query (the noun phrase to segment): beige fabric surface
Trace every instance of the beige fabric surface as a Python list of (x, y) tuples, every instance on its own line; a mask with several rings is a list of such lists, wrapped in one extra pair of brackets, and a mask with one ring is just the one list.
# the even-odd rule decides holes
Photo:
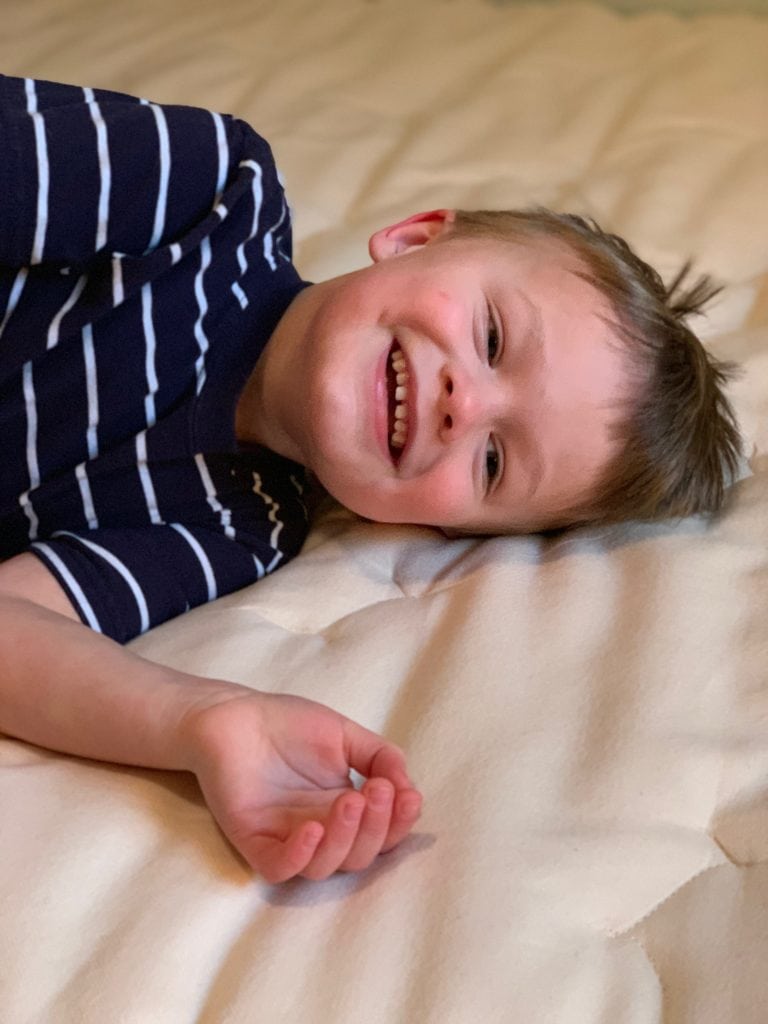
[(273, 1024), (760, 1024), (768, 1018), (768, 302), (768, 20), (727, 14), (685, 19), (658, 12), (626, 17), (602, 7), (575, 3), (520, 5), (471, 0), (221, 0), (217, 3), (143, 0), (4, 0), (0, 66), (6, 72), (120, 89), (168, 102), (189, 102), (239, 114), (271, 139), (293, 204), (299, 268), (314, 280), (361, 265), (370, 231), (420, 208), (544, 203), (590, 214), (626, 236), (667, 275), (690, 255), (727, 285), (705, 328), (712, 350), (745, 364), (733, 394), (750, 443), (750, 464), (728, 514), (710, 528), (700, 521), (581, 530), (566, 537), (447, 541), (431, 530), (369, 525), (334, 507), (325, 508), (300, 558), (273, 577), (135, 640), (135, 650), (168, 664), (322, 700), (403, 745), (427, 803), (415, 835), (364, 875), (270, 888), (252, 877), (218, 833), (190, 777), (92, 764), (0, 737), (0, 1012), (1, 1024)]

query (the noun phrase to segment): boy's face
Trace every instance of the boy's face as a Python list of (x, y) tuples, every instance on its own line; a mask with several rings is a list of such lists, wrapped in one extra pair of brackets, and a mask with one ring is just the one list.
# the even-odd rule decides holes
[[(607, 301), (575, 272), (577, 261), (563, 245), (547, 240), (513, 242), (484, 238), (442, 238), (450, 228), (451, 214), (437, 210), (383, 230), (371, 238), (372, 266), (306, 289), (288, 311), (281, 376), (273, 379), (272, 409), (293, 447), (287, 453), (308, 465), (331, 494), (355, 512), (378, 521), (422, 524), (481, 533), (528, 532), (556, 524), (559, 512), (587, 498), (615, 450), (609, 427), (617, 419), (617, 405), (629, 390), (628, 368), (619, 343), (604, 319), (611, 317)], [(406, 373), (397, 396), (392, 395), (396, 372)], [(406, 424), (395, 429), (396, 416)]]

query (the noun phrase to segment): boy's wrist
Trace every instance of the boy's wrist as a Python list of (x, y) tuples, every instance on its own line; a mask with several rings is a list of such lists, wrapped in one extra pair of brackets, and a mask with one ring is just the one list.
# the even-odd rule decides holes
[(169, 729), (169, 738), (172, 744), (174, 762), (177, 769), (197, 774), (202, 764), (209, 760), (212, 747), (216, 745), (214, 709), (226, 703), (247, 698), (252, 706), (260, 694), (252, 688), (229, 681), (189, 677), (188, 697), (174, 710), (172, 723)]

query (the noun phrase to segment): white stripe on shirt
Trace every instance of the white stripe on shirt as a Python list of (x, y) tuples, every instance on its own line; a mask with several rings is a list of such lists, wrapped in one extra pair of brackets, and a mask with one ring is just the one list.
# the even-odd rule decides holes
[(251, 229), (247, 238), (237, 246), (237, 258), (240, 268), (240, 277), (246, 273), (248, 264), (245, 255), (245, 247), (257, 234), (263, 198), (263, 180), (262, 169), (259, 164), (252, 160), (245, 160), (240, 163), (239, 167), (248, 167), (255, 173), (252, 180), (253, 212), (253, 217)]
[(270, 228), (265, 233), (263, 245), (264, 256), (271, 269), (275, 270), (277, 265), (273, 254), (275, 250), (284, 258), (286, 258), (275, 243), (276, 233), (285, 220), (288, 210), (284, 199), (283, 202), (281, 215), (277, 222)]
[(227, 142), (224, 122), (222, 116), (216, 112), (211, 112), (215, 127), (218, 158), (218, 168), (216, 190), (216, 205), (224, 190), (229, 162), (229, 148)]
[(231, 286), (231, 290), (237, 299), (242, 309), (246, 309), (249, 303), (248, 299), (245, 293), (239, 283), (235, 282)]
[(14, 280), (5, 314), (0, 325), (0, 338), (1, 338), (6, 326), (18, 303), (24, 288), (28, 274), (28, 268), (22, 267), (18, 271)]
[(146, 431), (141, 431), (136, 437), (137, 467), (150, 521), (158, 525), (163, 522), (159, 512), (156, 494), (147, 462)]
[(213, 511), (218, 515), (226, 536), (231, 539), (235, 539), (235, 531), (231, 524), (232, 515), (231, 510), (223, 506), (218, 499), (217, 492), (203, 455), (199, 453), (194, 456), (196, 465), (205, 489), (207, 502)]
[(47, 342), (47, 349), (49, 350), (55, 347), (58, 343), (61, 323), (65, 315), (73, 308), (83, 291), (87, 281), (87, 275), (82, 275), (79, 279), (73, 291), (65, 303), (54, 317), (48, 329)]
[(97, 429), (99, 421), (98, 388), (92, 324), (88, 324), (83, 329), (82, 335), (86, 382), (88, 417), (87, 439), (88, 455), (89, 459), (95, 459), (98, 454), (98, 446)]
[(97, 632), (103, 632), (100, 623), (82, 589), (67, 567), (54, 550), (44, 543), (37, 542), (31, 546), (37, 550), (42, 551), (56, 568), (69, 588), (74, 601), (79, 607), (89, 626)]
[(84, 462), (75, 467), (75, 473), (79, 488), (83, 505), (83, 509), (87, 524), (89, 529), (97, 529), (99, 525), (94, 506), (91, 490), (86, 471), (86, 465)]
[(182, 524), (176, 523), (171, 523), (170, 526), (174, 529), (187, 541), (199, 562), (205, 577), (209, 602), (214, 600), (218, 597), (217, 587), (212, 565), (203, 548), (197, 540)]
[(106, 245), (108, 234), (109, 203), (111, 188), (111, 168), (107, 136), (106, 126), (97, 101), (91, 88), (84, 88), (83, 91), (97, 135), (97, 147), (100, 175), (100, 187), (98, 208), (95, 252), (99, 251)]
[(121, 560), (116, 557), (112, 552), (88, 539), (70, 531), (57, 531), (51, 536), (70, 536), (91, 550), (109, 564), (124, 580), (129, 587), (136, 602), (140, 617), (140, 632), (145, 633), (149, 627), (149, 613), (144, 594), (136, 579)]
[(195, 365), (197, 380), (196, 392), (199, 395), (205, 383), (206, 378), (205, 357), (209, 347), (209, 342), (202, 325), (206, 313), (208, 309), (208, 303), (203, 284), (203, 277), (211, 261), (211, 246), (209, 238), (205, 238), (201, 243), (201, 265), (195, 277), (194, 288), (199, 310), (199, 314), (194, 326), (194, 334), (197, 341), (200, 353)]
[(112, 261), (112, 282), (113, 304), (115, 308), (123, 302), (124, 298), (124, 291), (122, 271), (122, 254), (114, 254)]
[(143, 104), (149, 106), (155, 118), (158, 133), (159, 145), (160, 173), (152, 237), (146, 252), (150, 252), (157, 248), (164, 230), (167, 207), (168, 190), (171, 168), (170, 143), (167, 122), (162, 108), (155, 104), (142, 99)]
[(30, 261), (31, 265), (39, 264), (42, 260), (48, 221), (48, 211), (50, 172), (43, 116), (38, 110), (34, 79), (25, 79), (25, 88), (27, 99), (27, 112), (32, 117), (34, 129), (36, 149), (38, 184), (35, 231)]
[(31, 490), (39, 486), (40, 482), (37, 448), (37, 434), (38, 420), (31, 360), (23, 365), (23, 389), (27, 422), (26, 457)]
[(35, 540), (38, 535), (39, 521), (29, 497), (29, 492), (28, 490), (19, 495), (19, 503), (28, 520), (29, 524), (28, 535), (30, 540)]
[(141, 291), (142, 305), (142, 319), (145, 341), (145, 369), (147, 388), (147, 393), (145, 397), (145, 415), (147, 427), (154, 426), (156, 419), (155, 396), (159, 387), (155, 366), (156, 344), (156, 338), (152, 316), (152, 295), (151, 284), (144, 284)]
[(253, 492), (257, 494), (265, 503), (268, 507), (268, 519), (275, 524), (270, 537), (270, 546), (277, 550), (275, 556), (267, 567), (266, 571), (271, 572), (283, 557), (283, 553), (277, 548), (277, 543), (279, 535), (283, 527), (283, 523), (276, 517), (280, 509), (280, 505), (269, 495), (262, 490), (262, 481), (260, 475), (254, 471), (253, 474)]

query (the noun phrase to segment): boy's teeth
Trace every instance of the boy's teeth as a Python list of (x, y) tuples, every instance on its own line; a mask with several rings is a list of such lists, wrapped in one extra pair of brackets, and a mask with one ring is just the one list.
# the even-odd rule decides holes
[(404, 448), (408, 433), (408, 408), (407, 404), (408, 392), (408, 374), (405, 360), (399, 348), (393, 348), (391, 359), (396, 382), (395, 395), (394, 425), (390, 439), (390, 445), (394, 448)]

